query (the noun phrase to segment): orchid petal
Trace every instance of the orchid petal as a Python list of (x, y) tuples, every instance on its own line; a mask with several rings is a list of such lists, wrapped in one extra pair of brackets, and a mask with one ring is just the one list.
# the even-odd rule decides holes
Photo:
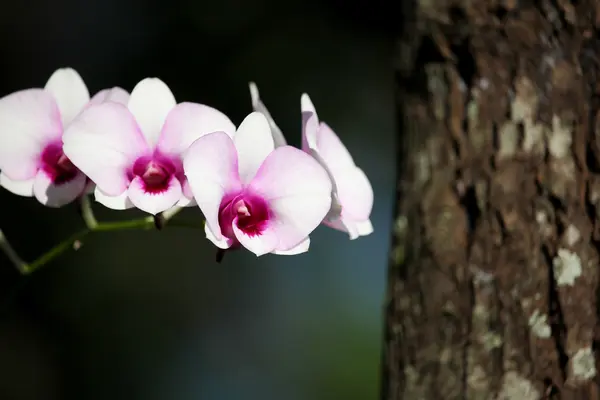
[(284, 146), (276, 149), (267, 157), (249, 186), (250, 190), (263, 198), (268, 204), (274, 218), (274, 223), (270, 228), (276, 231), (279, 242), (277, 246), (277, 250), (288, 250), (302, 241), (318, 226), (327, 214), (331, 206), (331, 195), (332, 185), (327, 173), (319, 163), (310, 156), (299, 150), (289, 146)]
[(278, 236), (280, 230), (274, 229), (270, 226), (258, 235), (249, 235), (237, 227), (237, 218), (235, 218), (232, 225), (234, 234), (236, 238), (240, 243), (244, 247), (255, 254), (256, 256), (260, 256), (272, 252), (277, 246), (280, 240)]
[(261, 165), (265, 159), (274, 149), (274, 144), (267, 118), (262, 114), (257, 112), (253, 112), (244, 119), (238, 128), (233, 139), (237, 150), (239, 166), (239, 174), (242, 182), (247, 183), (252, 180)]
[(154, 215), (167, 210), (176, 205), (182, 195), (182, 191), (180, 183), (175, 177), (171, 177), (165, 190), (157, 193), (152, 192), (147, 190), (144, 182), (142, 178), (137, 175), (131, 182), (128, 191), (128, 196), (131, 201), (138, 209)]
[(335, 181), (337, 197), (339, 202), (342, 207), (342, 216), (349, 217), (355, 220), (360, 221), (368, 219), (372, 210), (374, 199), (373, 189), (368, 179), (363, 171), (357, 167), (352, 167), (347, 170), (338, 170), (332, 174)]
[(111, 209), (118, 210), (124, 210), (129, 209), (135, 207), (129, 198), (127, 190), (121, 194), (117, 196), (110, 196), (105, 193), (100, 189), (97, 186), (94, 193), (95, 200), (106, 207)]
[(15, 181), (33, 179), (37, 172), (42, 151), (48, 143), (59, 140), (62, 134), (62, 125), (58, 108), (54, 99), (50, 94), (41, 89), (30, 89), (13, 93), (0, 99), (0, 168), (6, 176)]
[(206, 238), (210, 241), (217, 247), (221, 249), (227, 249), (231, 247), (233, 245), (234, 241), (231, 239), (225, 236), (221, 235), (221, 239), (217, 239), (214, 234), (209, 227), (208, 224), (205, 224), (205, 228)]
[(184, 195), (182, 195), (182, 196), (176, 205), (176, 206), (181, 207), (189, 207), (196, 206), (197, 204), (194, 198), (192, 196), (191, 198)]
[(306, 112), (302, 112), (302, 151), (309, 152), (316, 147), (317, 136), (319, 127), (319, 123), (317, 115), (315, 113), (304, 111)]
[(266, 107), (260, 98), (259, 92), (257, 87), (254, 82), (250, 82), (249, 86), (251, 97), (252, 104), (254, 111), (260, 112), (265, 116), (269, 123), (275, 147), (283, 146), (287, 144), (286, 140), (281, 130), (277, 125)]
[(317, 117), (317, 113), (315, 108), (308, 94), (304, 93), (301, 96), (301, 112), (309, 112), (315, 114)]
[(72, 163), (90, 178), (104, 192), (109, 196), (117, 196), (123, 193), (129, 185), (128, 173), (135, 160), (140, 156), (150, 151), (134, 118), (126, 107), (116, 103), (108, 102), (86, 108), (68, 128), (63, 135), (63, 150)]
[(125, 90), (119, 87), (114, 87), (109, 89), (104, 89), (95, 94), (92, 98), (88, 104), (88, 106), (91, 105), (99, 104), (110, 101), (111, 102), (115, 102), (120, 104), (127, 105), (130, 97), (129, 93)]
[(348, 233), (350, 240), (354, 240), (362, 236), (370, 235), (373, 231), (373, 227), (371, 221), (368, 219), (364, 221), (356, 221), (350, 218), (338, 217), (340, 218), (327, 219), (323, 221), (323, 224), (331, 228), (344, 232)]
[(174, 155), (180, 155), (197, 139), (203, 135), (215, 132), (224, 132), (233, 138), (235, 131), (235, 126), (231, 120), (223, 113), (211, 107), (200, 104), (186, 102), (179, 104), (173, 108), (167, 117), (163, 127), (162, 132), (158, 140), (157, 147), (162, 153)]
[(321, 122), (317, 133), (315, 147), (311, 146), (320, 156), (326, 164), (327, 168), (335, 175), (336, 171), (349, 169), (355, 166), (354, 160), (347, 149), (332, 129), (326, 124), (326, 123)]
[(84, 192), (87, 180), (86, 175), (79, 173), (72, 179), (64, 183), (59, 184), (55, 184), (52, 179), (44, 170), (39, 170), (34, 181), (33, 192), (39, 202), (49, 207), (61, 207), (72, 202)]
[(13, 180), (9, 178), (6, 174), (0, 172), (0, 185), (12, 193), (20, 196), (27, 197), (33, 197), (33, 187), (35, 178), (26, 180)]
[(238, 160), (235, 146), (232, 140), (226, 133), (217, 132), (203, 136), (195, 141), (184, 154), (183, 165), (186, 177), (198, 205), (205, 217), (207, 226), (213, 234), (216, 241), (222, 241), (223, 237), (219, 223), (219, 211), (222, 199), (228, 193), (241, 190), (241, 185), (238, 172)]
[(358, 222), (356, 222), (356, 228), (358, 232), (359, 236), (366, 236), (371, 234), (374, 230), (373, 226), (370, 220), (369, 219), (364, 221)]
[(79, 73), (71, 68), (60, 68), (51, 75), (45, 86), (45, 90), (53, 95), (59, 108), (63, 126), (67, 126), (83, 109), (90, 100), (90, 95), (88, 89)]
[(296, 255), (304, 253), (308, 251), (310, 246), (310, 239), (308, 236), (307, 238), (298, 244), (290, 249), (286, 250), (277, 250), (272, 251), (273, 254), (280, 255)]
[(330, 228), (335, 229), (348, 234), (350, 240), (355, 240), (360, 236), (356, 227), (356, 225), (353, 221), (349, 220), (344, 220), (340, 217), (336, 218), (325, 219), (323, 222), (324, 225)]
[(157, 78), (146, 78), (138, 83), (133, 89), (128, 102), (128, 108), (134, 116), (148, 143), (153, 149), (159, 139), (161, 131), (168, 114), (176, 105), (175, 97), (167, 85), (161, 80)]

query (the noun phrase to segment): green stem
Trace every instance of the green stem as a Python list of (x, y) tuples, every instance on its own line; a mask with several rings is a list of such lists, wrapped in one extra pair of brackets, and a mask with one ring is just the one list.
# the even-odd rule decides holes
[(26, 274), (30, 274), (62, 254), (70, 248), (74, 248), (75, 244), (89, 234), (95, 232), (103, 232), (136, 229), (150, 229), (154, 226), (152, 217), (147, 217), (138, 219), (122, 221), (108, 222), (96, 222), (93, 228), (87, 228), (79, 232), (72, 235), (45, 253), (30, 264), (25, 266), (24, 273)]
[(90, 196), (84, 194), (79, 200), (81, 214), (84, 221), (86, 225), (89, 229), (93, 229), (97, 227), (98, 223), (94, 215), (90, 200)]
[[(90, 200), (88, 196), (83, 196), (80, 200), (80, 206), (81, 214), (86, 226), (86, 228), (74, 234), (62, 241), (28, 265), (21, 259), (0, 230), (0, 248), (20, 272), (25, 275), (30, 274), (56, 258), (71, 248), (76, 248), (79, 241), (91, 233), (96, 232), (103, 232), (136, 229), (147, 230), (155, 228), (155, 218), (152, 216), (137, 219), (122, 221), (98, 222), (94, 215)], [(163, 213), (161, 217), (165, 224), (182, 209), (179, 207), (175, 207)], [(168, 223), (174, 226), (204, 229), (203, 223), (201, 226), (183, 221), (171, 221)]]
[(92, 231), (98, 232), (113, 231), (118, 230), (141, 229), (150, 229), (154, 227), (154, 222), (153, 217), (147, 217), (143, 218), (123, 221), (109, 222), (99, 222), (96, 226)]
[(8, 240), (0, 228), (0, 249), (6, 254), (8, 258), (21, 273), (26, 273), (27, 264), (21, 259)]
[(47, 263), (53, 260), (70, 248), (73, 248), (76, 242), (80, 240), (92, 231), (86, 228), (86, 229), (72, 235), (55, 246), (47, 252), (40, 256), (33, 262), (25, 266), (25, 267), (22, 273), (29, 274), (35, 271)]

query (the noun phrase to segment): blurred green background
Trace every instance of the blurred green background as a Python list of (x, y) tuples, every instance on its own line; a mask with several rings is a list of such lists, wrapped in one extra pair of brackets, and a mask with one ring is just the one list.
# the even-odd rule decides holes
[[(391, 32), (396, 18), (387, 2), (267, 0), (172, 1), (110, 0), (99, 2), (34, 0), (5, 4), (0, 15), (0, 96), (25, 88), (42, 86), (56, 67), (71, 66), (80, 72), (92, 93), (117, 84), (130, 91), (142, 77), (157, 76), (169, 84), (178, 101), (194, 101), (209, 104), (227, 113), (237, 125), (251, 110), (247, 81), (257, 82), (263, 100), (291, 143), (300, 144), (300, 93), (308, 91), (321, 117), (337, 132), (371, 180), (376, 197), (372, 220), (376, 233), (352, 242), (343, 233), (320, 227), (313, 233), (310, 253), (292, 257), (272, 256), (256, 257), (244, 251), (227, 254), (222, 264), (215, 264), (215, 250), (200, 231), (173, 227), (163, 231), (106, 233), (89, 237), (78, 252), (71, 252), (31, 276), (22, 278), (0, 254), (0, 400), (44, 399), (297, 400), (377, 399), (378, 395), (382, 308), (394, 193), (394, 105)], [(46, 209), (33, 199), (19, 198), (0, 188), (0, 225), (20, 254), (29, 261), (83, 226), (75, 208)], [(116, 212), (94, 204), (99, 219), (129, 218), (140, 214), (134, 211)], [(199, 209), (189, 208), (178, 217), (200, 221)]]

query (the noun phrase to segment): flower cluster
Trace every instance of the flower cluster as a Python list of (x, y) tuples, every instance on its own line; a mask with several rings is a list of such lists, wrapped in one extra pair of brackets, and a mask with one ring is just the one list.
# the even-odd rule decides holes
[(71, 68), (63, 68), (54, 72), (44, 87), (15, 92), (0, 99), (0, 186), (18, 195), (32, 197), (48, 207), (60, 207), (91, 193), (98, 202), (111, 209), (122, 210), (134, 207), (153, 215), (178, 207), (197, 206), (204, 213), (206, 237), (221, 249), (242, 246), (256, 254), (297, 254), (309, 250), (309, 234), (321, 223), (347, 233), (351, 239), (370, 234), (373, 229), (369, 219), (373, 203), (373, 191), (367, 178), (332, 129), (318, 118), (315, 108), (306, 93), (301, 96), (302, 133), (302, 150), (291, 147), (259, 97), (258, 88), (251, 82), (250, 89), (253, 111), (237, 126), (223, 113), (209, 106), (190, 102), (177, 103), (169, 87), (158, 78), (147, 78), (139, 82), (130, 93), (119, 87), (102, 90), (92, 97), (79, 74)]

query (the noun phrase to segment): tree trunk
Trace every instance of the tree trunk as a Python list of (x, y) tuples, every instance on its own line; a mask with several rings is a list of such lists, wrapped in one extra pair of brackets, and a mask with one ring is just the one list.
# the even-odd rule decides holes
[(596, 340), (600, 235), (600, 43), (600, 1), (588, 0), (495, 0), (411, 0), (404, 8), (404, 34), (398, 39), (396, 64), (398, 107), (401, 123), (397, 205), (389, 273), (383, 365), (382, 400), (451, 399), (600, 399)]

